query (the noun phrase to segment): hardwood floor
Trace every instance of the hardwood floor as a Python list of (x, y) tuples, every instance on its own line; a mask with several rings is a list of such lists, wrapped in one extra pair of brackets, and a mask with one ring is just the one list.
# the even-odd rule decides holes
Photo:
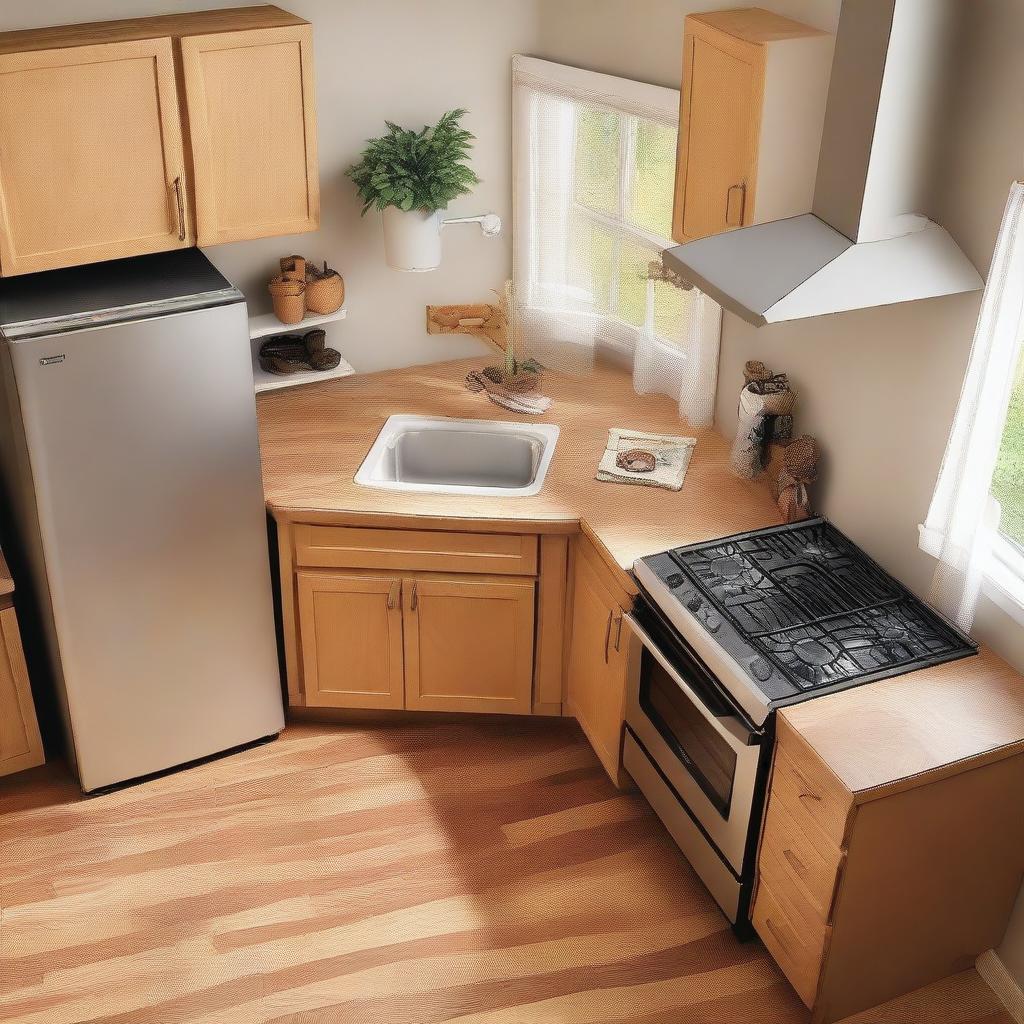
[[(0, 1019), (30, 1024), (79, 1024), (96, 1021), (142, 1024), (313, 1024), (422, 1024), (452, 1020), (465, 1024), (603, 1024), (614, 1021), (717, 1024), (805, 1024), (809, 1016), (759, 943), (738, 944), (704, 889), (640, 796), (617, 794), (573, 722), (561, 720), (371, 726), (293, 725), (276, 742), (126, 790), (85, 800), (59, 765), (0, 781)], [(853, 1020), (860, 1024), (944, 1022), (1012, 1024), (975, 971), (970, 971)]]

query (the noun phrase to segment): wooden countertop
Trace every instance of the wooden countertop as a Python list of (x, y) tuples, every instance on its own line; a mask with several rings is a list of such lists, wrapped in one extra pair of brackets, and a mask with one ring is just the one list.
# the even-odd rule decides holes
[[(517, 417), (464, 388), (465, 373), (484, 364), (474, 359), (361, 375), (258, 396), (257, 405), (267, 506), (277, 518), (362, 525), (415, 526), (488, 531), (585, 532), (594, 542), (629, 594), (637, 591), (626, 571), (635, 557), (780, 522), (779, 513), (765, 486), (732, 475), (727, 442), (713, 430), (693, 431), (680, 419), (675, 403), (662, 396), (636, 396), (628, 375), (602, 366), (583, 379), (547, 372), (543, 388), (556, 402), (544, 417)], [(828, 764), (848, 790), (865, 800), (906, 785), (922, 774), (951, 772), (966, 757), (992, 761), (1024, 749), (1024, 678), (989, 651), (978, 656), (900, 676), (786, 708), (779, 713)], [(357, 486), (352, 479), (388, 415), (402, 413), (559, 424), (561, 431), (544, 488), (534, 497), (499, 498), (401, 492)], [(604, 483), (593, 478), (611, 426), (696, 436), (698, 442), (681, 492)]]
[(1024, 751), (1024, 677), (990, 651), (982, 649), (978, 655), (879, 681), (782, 709), (778, 714), (809, 744), (860, 803), (911, 785), (922, 774), (937, 779), (956, 772), (959, 761), (976, 758), (976, 767)]
[[(518, 416), (465, 389), (465, 373), (486, 364), (484, 360), (470, 359), (363, 375), (259, 396), (257, 404), (267, 506), (276, 517), (366, 525), (376, 520), (388, 525), (396, 517), (414, 519), (417, 525), (491, 531), (584, 532), (593, 539), (610, 565), (625, 571), (637, 557), (676, 546), (779, 523), (781, 517), (765, 485), (737, 478), (730, 470), (728, 442), (712, 430), (692, 430), (680, 418), (676, 404), (664, 396), (636, 396), (630, 377), (615, 368), (599, 367), (583, 379), (548, 371), (542, 385), (555, 403), (542, 417)], [(558, 424), (561, 431), (543, 489), (533, 497), (488, 497), (400, 492), (357, 486), (352, 478), (387, 418), (396, 413)], [(598, 482), (594, 475), (611, 427), (626, 427), (698, 438), (682, 491)], [(621, 570), (622, 585), (635, 594), (632, 580)]]

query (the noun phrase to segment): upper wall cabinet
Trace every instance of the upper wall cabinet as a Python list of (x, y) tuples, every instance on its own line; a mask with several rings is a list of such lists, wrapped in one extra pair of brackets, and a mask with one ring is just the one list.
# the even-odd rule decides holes
[(177, 248), (307, 231), (319, 226), (319, 201), (311, 25), (275, 7), (265, 6), (0, 34), (0, 274), (8, 276)]
[(304, 24), (277, 28), (196, 36), (181, 39), (186, 101), (191, 138), (195, 186), (197, 244), (203, 245), (314, 230), (319, 223), (319, 184), (317, 162), (311, 26)]
[(679, 138), (673, 220), (673, 238), (682, 243), (742, 226), (807, 213), (811, 208), (834, 40), (831, 35), (757, 7), (687, 16), (685, 25)]
[(159, 38), (0, 55), (0, 260), (3, 273), (9, 275), (171, 249), (192, 243), (187, 222), (183, 153), (171, 39)]

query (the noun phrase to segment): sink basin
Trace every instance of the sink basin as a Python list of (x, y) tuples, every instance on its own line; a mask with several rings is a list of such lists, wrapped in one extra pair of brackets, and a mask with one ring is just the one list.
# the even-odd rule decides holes
[(481, 495), (526, 496), (539, 493), (550, 464), (559, 430), (555, 425), (399, 415), (392, 415), (386, 422), (355, 476), (355, 483), (366, 486), (408, 491)]

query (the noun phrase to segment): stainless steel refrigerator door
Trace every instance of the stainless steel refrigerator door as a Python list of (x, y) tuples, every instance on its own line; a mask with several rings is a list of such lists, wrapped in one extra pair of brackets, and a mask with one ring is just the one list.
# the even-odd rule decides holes
[(235, 304), (11, 343), (12, 357), (33, 476), (41, 538), (82, 788), (87, 791), (169, 767), (280, 731), (283, 721), (245, 304)]

